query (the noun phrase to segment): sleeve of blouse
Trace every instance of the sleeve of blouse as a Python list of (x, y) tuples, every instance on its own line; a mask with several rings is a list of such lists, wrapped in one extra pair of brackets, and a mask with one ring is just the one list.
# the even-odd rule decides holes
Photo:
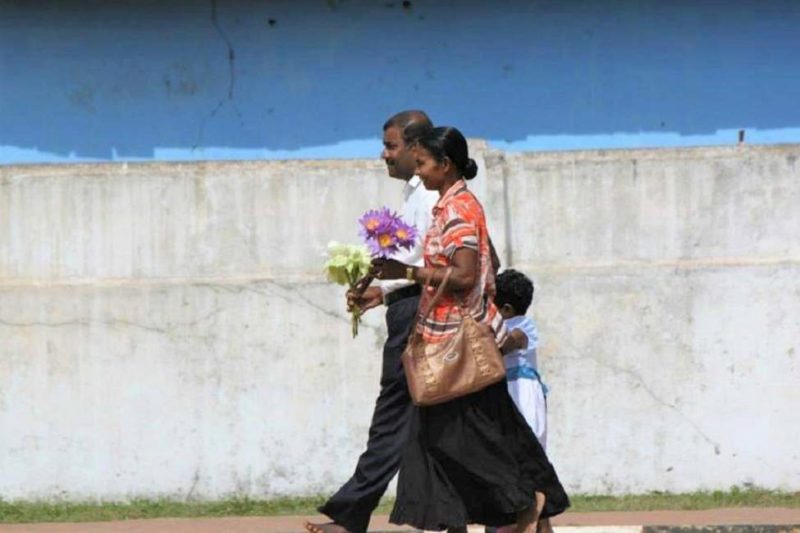
[(456, 251), (461, 248), (467, 248), (479, 252), (479, 239), (477, 227), (475, 223), (468, 219), (468, 216), (451, 207), (446, 210), (445, 214), (444, 227), (442, 233), (441, 242), (444, 253), (450, 259)]

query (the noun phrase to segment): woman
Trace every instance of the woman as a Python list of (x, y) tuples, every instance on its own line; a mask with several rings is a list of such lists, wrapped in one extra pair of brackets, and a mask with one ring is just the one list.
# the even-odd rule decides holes
[[(502, 381), (477, 392), (437, 405), (416, 408), (411, 424), (410, 437), (402, 459), (395, 506), (391, 515), (391, 523), (412, 525), (418, 529), (463, 531), (470, 522), (499, 527), (514, 522), (520, 532), (533, 533), (539, 519), (563, 512), (569, 505), (568, 498), (538, 441), (508, 395), (506, 383)], [(414, 149), (418, 174), (427, 189), (439, 191), (440, 198), (433, 210), (433, 220), (424, 242), (424, 267), (413, 267), (391, 260), (376, 263), (376, 271), (381, 279), (407, 278), (423, 284), (430, 278), (431, 287), (424, 291), (420, 306), (424, 311), (431, 301), (435, 287), (443, 281), (447, 267), (452, 269), (443, 296), (425, 321), (416, 326), (426, 342), (441, 342), (458, 329), (460, 322), (459, 299), (476, 320), (492, 327), (498, 344), (505, 350), (516, 348), (516, 338), (508, 337), (501, 315), (492, 302), (494, 283), (488, 232), (482, 206), (467, 187), (466, 181), (477, 176), (477, 164), (468, 157), (467, 141), (456, 128), (440, 127), (431, 129), (419, 138)]]

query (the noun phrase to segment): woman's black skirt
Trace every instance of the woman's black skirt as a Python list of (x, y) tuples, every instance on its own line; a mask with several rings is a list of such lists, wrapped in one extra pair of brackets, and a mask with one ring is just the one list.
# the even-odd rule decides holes
[(415, 408), (412, 418), (409, 439), (401, 463), (396, 502), (389, 521), (396, 524), (408, 524), (420, 529), (437, 530), (474, 524), (501, 526), (516, 523), (516, 513), (529, 507), (534, 501), (534, 492), (543, 492), (546, 497), (542, 518), (559, 514), (569, 506), (569, 499), (537, 439), (507, 392), (507, 384), (504, 380), (480, 391), (439, 405)]

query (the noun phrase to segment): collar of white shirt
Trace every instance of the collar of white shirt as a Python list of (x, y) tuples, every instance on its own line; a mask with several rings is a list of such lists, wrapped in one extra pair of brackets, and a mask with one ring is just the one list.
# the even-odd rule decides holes
[(404, 194), (404, 198), (407, 200), (410, 195), (422, 184), (421, 180), (418, 175), (414, 175), (408, 180), (404, 186), (403, 192)]
[[(431, 218), (431, 211), (439, 196), (433, 191), (419, 190), (423, 184), (419, 176), (413, 175), (405, 184), (403, 188), (403, 205), (401, 210), (406, 223), (414, 224), (417, 228), (418, 236), (416, 245), (410, 250), (402, 249), (395, 254), (394, 259), (409, 265), (423, 266), (423, 243)], [(385, 295), (396, 290), (415, 283), (401, 278), (400, 280), (382, 281), (379, 286)]]

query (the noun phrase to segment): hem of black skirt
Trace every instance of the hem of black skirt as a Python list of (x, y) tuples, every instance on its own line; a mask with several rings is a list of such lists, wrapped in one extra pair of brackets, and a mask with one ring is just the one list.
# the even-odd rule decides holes
[(443, 521), (438, 523), (428, 522), (406, 513), (406, 509), (398, 510), (396, 506), (392, 511), (389, 518), (389, 522), (396, 525), (408, 525), (420, 530), (433, 531), (441, 531), (449, 528), (466, 527), (469, 523), (466, 518), (462, 516), (458, 517), (454, 516), (446, 517)]
[[(398, 507), (398, 501), (390, 514), (389, 522), (396, 525), (409, 525), (421, 530), (438, 531), (450, 528), (464, 527), (470, 524), (479, 524), (492, 527), (500, 527), (510, 525), (516, 521), (507, 522), (499, 518), (499, 515), (513, 516), (529, 507), (534, 501), (533, 497), (524, 504), (520, 505), (511, 505), (502, 508), (493, 514), (498, 516), (498, 520), (485, 520), (481, 521), (476, 517), (457, 515), (448, 515), (440, 516), (434, 521), (429, 521), (419, 517), (418, 513), (412, 512), (404, 505)], [(561, 502), (554, 507), (552, 500), (546, 500), (540, 519), (549, 518), (563, 513), (570, 506), (569, 502)], [(530, 494), (537, 492), (548, 494), (544, 490), (534, 489)]]
[(561, 514), (565, 512), (570, 506), (569, 502), (565, 503), (553, 504), (551, 500), (546, 499), (544, 507), (539, 515), (539, 519), (545, 519), (553, 517)]

